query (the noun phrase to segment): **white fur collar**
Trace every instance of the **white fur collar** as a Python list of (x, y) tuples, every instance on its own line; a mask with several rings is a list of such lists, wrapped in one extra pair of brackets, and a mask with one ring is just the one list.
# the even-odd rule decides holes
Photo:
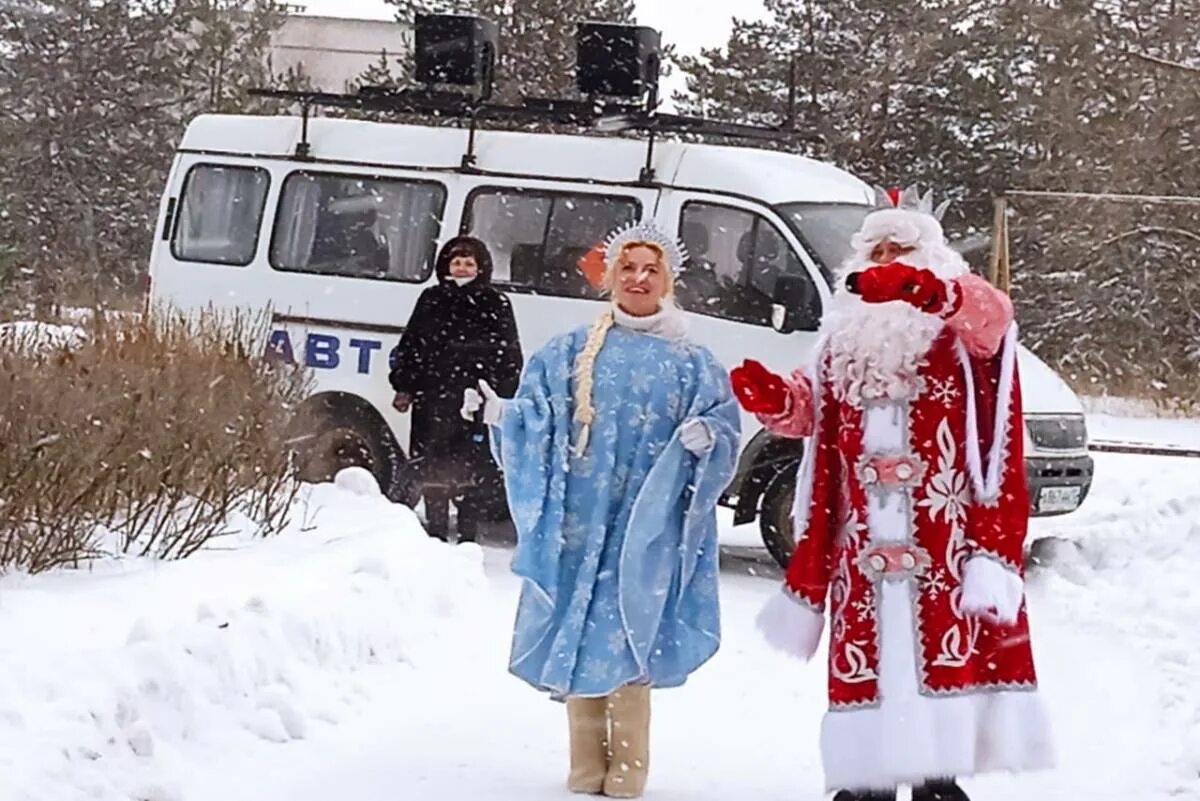
[(611, 304), (615, 323), (627, 329), (656, 336), (670, 340), (684, 340), (687, 336), (687, 321), (683, 312), (672, 301), (666, 300), (656, 314), (640, 317), (631, 315), (621, 309), (616, 303)]

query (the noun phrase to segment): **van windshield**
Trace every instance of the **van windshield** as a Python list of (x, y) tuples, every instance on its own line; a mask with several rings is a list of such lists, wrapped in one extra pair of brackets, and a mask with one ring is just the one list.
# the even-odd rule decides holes
[(850, 255), (850, 241), (853, 234), (857, 232), (864, 219), (873, 209), (868, 205), (845, 204), (790, 203), (778, 206), (777, 210), (802, 241), (812, 256), (820, 262), (827, 279), (837, 270)]

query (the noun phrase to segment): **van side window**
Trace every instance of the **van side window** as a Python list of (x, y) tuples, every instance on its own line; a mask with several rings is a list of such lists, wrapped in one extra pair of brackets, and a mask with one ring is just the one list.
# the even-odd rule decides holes
[(249, 266), (255, 255), (270, 179), (266, 169), (221, 165), (203, 164), (192, 167), (186, 175), (178, 217), (171, 243), (172, 254), (178, 260), (240, 266)]
[(584, 298), (598, 298), (601, 294), (587, 280), (578, 265), (579, 261), (614, 230), (640, 217), (640, 204), (635, 198), (553, 192), (509, 187), (476, 190), (469, 199), (463, 226), (464, 231), (486, 243), (493, 255), (495, 282), (544, 294)]
[(787, 241), (774, 224), (760, 215), (747, 210), (702, 202), (690, 202), (684, 205), (681, 217), (680, 237), (687, 248), (689, 258), (676, 282), (676, 297), (680, 306), (689, 311), (764, 326), (771, 325), (773, 296), (776, 279), (781, 274), (808, 276), (807, 272)]
[(392, 178), (300, 171), (291, 173), (283, 184), (270, 251), (270, 263), (277, 270), (422, 283), (431, 274), (446, 195), (444, 187), (438, 183)]

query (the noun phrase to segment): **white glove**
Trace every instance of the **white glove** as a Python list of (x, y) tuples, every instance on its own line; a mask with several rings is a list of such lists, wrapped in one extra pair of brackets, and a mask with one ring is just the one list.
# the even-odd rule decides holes
[(467, 420), (474, 420), (474, 414), (483, 408), (483, 421), (490, 425), (498, 425), (502, 416), (504, 402), (490, 386), (486, 381), (481, 379), (478, 384), (478, 391), (474, 388), (469, 388), (464, 391), (463, 402), (460, 412), (463, 418)]
[(709, 426), (701, 420), (696, 418), (685, 420), (680, 427), (680, 442), (687, 450), (696, 455), (700, 455), (707, 452), (715, 444)]
[(1014, 624), (1020, 611), (1023, 595), (1023, 581), (1017, 573), (1003, 566), (994, 559), (986, 556), (973, 556), (966, 563), (962, 585), (961, 607), (964, 613), (979, 616), (991, 616), (1006, 624)]
[(818, 649), (824, 625), (824, 614), (813, 610), (784, 592), (776, 592), (763, 607), (756, 619), (756, 624), (769, 644), (775, 649), (806, 662), (812, 659)]

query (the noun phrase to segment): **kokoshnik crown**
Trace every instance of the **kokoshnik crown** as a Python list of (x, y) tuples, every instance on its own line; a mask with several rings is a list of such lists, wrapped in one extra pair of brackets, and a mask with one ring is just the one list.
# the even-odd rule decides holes
[(929, 189), (925, 194), (921, 195), (917, 184), (903, 189), (896, 187), (884, 189), (875, 185), (876, 209), (898, 209), (917, 212), (931, 216), (940, 222), (950, 204), (950, 199), (945, 199), (935, 208), (933, 204), (933, 190)]
[(651, 243), (659, 247), (663, 252), (669, 268), (675, 275), (680, 272), (687, 257), (686, 247), (680, 242), (660, 229), (650, 220), (636, 223), (632, 223), (621, 229), (614, 231), (605, 242), (605, 264), (610, 268), (619, 260), (622, 250), (629, 244), (639, 242)]

